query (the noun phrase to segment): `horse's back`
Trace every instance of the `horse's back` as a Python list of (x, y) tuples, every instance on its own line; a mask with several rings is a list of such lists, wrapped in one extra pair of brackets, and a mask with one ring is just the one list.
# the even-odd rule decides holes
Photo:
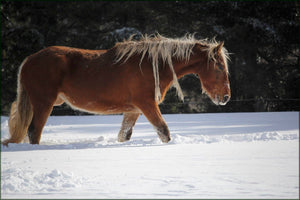
[(52, 46), (41, 50), (36, 53), (31, 55), (27, 57), (26, 61), (22, 67), (20, 71), (21, 79), (24, 81), (29, 80), (34, 84), (43, 84), (41, 83), (49, 84), (53, 87), (58, 86), (58, 84), (62, 84), (64, 77), (74, 70), (78, 65), (88, 61), (104, 53), (106, 50), (89, 50), (60, 46)]

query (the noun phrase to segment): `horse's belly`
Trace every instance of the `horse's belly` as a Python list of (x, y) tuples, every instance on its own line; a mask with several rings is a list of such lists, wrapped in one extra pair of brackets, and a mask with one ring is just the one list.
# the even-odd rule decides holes
[(101, 114), (114, 114), (128, 112), (135, 112), (138, 110), (135, 106), (128, 104), (120, 102), (115, 102), (104, 100), (103, 101), (94, 99), (87, 98), (84, 100), (74, 97), (63, 94), (60, 94), (59, 97), (63, 100), (74, 109), (75, 109), (87, 112)]

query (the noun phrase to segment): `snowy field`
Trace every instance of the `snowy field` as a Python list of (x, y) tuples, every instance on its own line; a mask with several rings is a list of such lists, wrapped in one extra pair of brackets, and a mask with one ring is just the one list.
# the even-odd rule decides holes
[[(142, 115), (137, 122), (131, 141), (123, 143), (117, 142), (117, 136), (123, 116), (76, 116), (50, 117), (44, 129), (42, 136), (41, 145), (19, 144), (10, 144), (8, 148), (2, 146), (1, 159), (1, 198), (61, 198), (65, 199), (70, 198), (194, 198), (299, 198), (299, 112), (280, 112), (276, 113), (243, 113), (163, 115), (171, 132), (172, 139), (169, 144), (161, 143), (149, 122)], [(1, 117), (1, 140), (8, 138), (8, 126), (7, 117)]]

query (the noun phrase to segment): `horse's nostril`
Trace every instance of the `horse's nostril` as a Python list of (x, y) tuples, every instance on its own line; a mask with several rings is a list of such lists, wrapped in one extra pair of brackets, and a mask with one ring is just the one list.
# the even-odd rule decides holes
[(230, 98), (229, 95), (225, 95), (223, 98), (223, 102), (228, 102)]

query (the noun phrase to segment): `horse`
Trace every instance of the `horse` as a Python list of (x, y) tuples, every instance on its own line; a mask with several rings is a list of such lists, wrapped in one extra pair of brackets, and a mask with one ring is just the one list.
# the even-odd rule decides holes
[(228, 52), (224, 46), (224, 42), (218, 42), (214, 39), (195, 39), (194, 35), (188, 34), (179, 38), (168, 38), (157, 34), (153, 35), (142, 35), (140, 39), (133, 39), (133, 36), (126, 40), (117, 43), (109, 50), (89, 50), (60, 46), (52, 46), (41, 50), (25, 58), (19, 69), (17, 95), (16, 101), (12, 103), (9, 121), (9, 128), (10, 138), (1, 143), (6, 146), (10, 143), (19, 143), (29, 139), (30, 144), (39, 144), (43, 128), (54, 106), (58, 106), (65, 102), (75, 109), (97, 114), (123, 114), (123, 120), (118, 136), (118, 142), (124, 142), (130, 140), (134, 126), (141, 112), (153, 126), (162, 142), (167, 144), (171, 139), (169, 129), (161, 113), (158, 105), (163, 101), (167, 91), (171, 86), (175, 86), (179, 98), (183, 101), (184, 95), (177, 80), (187, 74), (195, 74), (199, 77), (203, 93), (207, 94), (215, 105), (225, 105), (230, 100), (231, 94), (228, 76)]

